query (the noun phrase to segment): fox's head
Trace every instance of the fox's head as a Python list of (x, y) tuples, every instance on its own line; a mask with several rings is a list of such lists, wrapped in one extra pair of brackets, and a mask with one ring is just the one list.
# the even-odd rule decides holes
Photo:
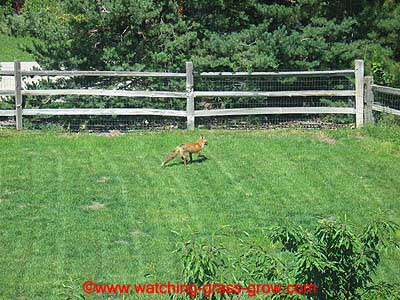
[(208, 142), (202, 134), (200, 137), (201, 143), (202, 141), (202, 146), (207, 145), (208, 145)]

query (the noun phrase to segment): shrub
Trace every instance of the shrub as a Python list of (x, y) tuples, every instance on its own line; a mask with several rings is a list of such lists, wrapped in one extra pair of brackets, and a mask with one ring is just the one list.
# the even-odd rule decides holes
[[(182, 271), (183, 282), (187, 284), (195, 284), (199, 287), (201, 287), (205, 284), (220, 282), (224, 282), (221, 280), (222, 274), (222, 269), (225, 265), (225, 262), (223, 252), (223, 248), (211, 245), (208, 245), (198, 240), (190, 240), (179, 244), (177, 252), (180, 254), (183, 266)], [(219, 293), (214, 293), (211, 295), (204, 295), (204, 291), (193, 294), (188, 294), (184, 295), (174, 294), (172, 298), (182, 299), (186, 296), (191, 299), (220, 299), (225, 298), (223, 294)]]
[[(345, 219), (322, 219), (314, 231), (309, 231), (300, 226), (289, 225), (270, 228), (268, 239), (281, 247), (281, 253), (273, 254), (261, 246), (250, 246), (231, 266), (240, 266), (241, 275), (240, 282), (243, 287), (246, 283), (291, 284), (316, 284), (317, 291), (302, 296), (320, 300), (335, 299), (339, 300), (366, 299), (372, 300), (385, 299), (389, 300), (398, 299), (399, 293), (394, 283), (374, 282), (374, 275), (381, 259), (381, 253), (383, 249), (392, 246), (398, 247), (394, 239), (394, 233), (400, 228), (397, 224), (390, 221), (381, 221), (365, 226), (361, 232), (356, 232)], [(180, 244), (178, 251), (181, 255), (183, 265), (182, 278), (186, 284), (194, 283), (201, 287), (206, 283), (223, 282), (228, 272), (225, 255), (220, 247), (210, 246), (194, 240)], [(271, 295), (272, 298), (283, 299), (293, 299), (293, 295), (289, 295), (284, 288), (281, 293)], [(228, 297), (233, 299), (232, 295), (215, 293), (211, 299)], [(191, 298), (202, 299), (208, 298), (198, 294)]]
[[(293, 253), (296, 262), (295, 277), (298, 283), (317, 283), (317, 299), (321, 300), (330, 299), (361, 299), (363, 296), (373, 300), (371, 291), (375, 291), (375, 295), (385, 291), (381, 286), (389, 286), (385, 283), (375, 283), (373, 277), (381, 258), (381, 250), (393, 242), (392, 237), (395, 231), (399, 228), (397, 224), (387, 221), (376, 222), (365, 227), (361, 234), (356, 234), (352, 227), (347, 224), (346, 220), (323, 219), (319, 224), (314, 232), (309, 232), (300, 227), (293, 227), (273, 228), (271, 236), (272, 240), (282, 244), (282, 250)], [(391, 294), (386, 294), (388, 300)]]

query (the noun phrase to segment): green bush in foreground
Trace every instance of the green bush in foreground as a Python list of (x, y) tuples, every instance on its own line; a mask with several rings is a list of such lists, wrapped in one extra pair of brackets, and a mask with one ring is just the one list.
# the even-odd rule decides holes
[[(242, 283), (248, 283), (316, 284), (317, 288), (316, 293), (305, 293), (301, 296), (321, 300), (336, 299), (340, 300), (361, 299), (397, 299), (400, 295), (395, 287), (396, 285), (383, 282), (374, 282), (373, 276), (381, 259), (381, 251), (391, 244), (396, 244), (393, 240), (393, 235), (399, 227), (396, 223), (384, 221), (376, 222), (366, 226), (360, 234), (356, 234), (351, 226), (347, 224), (346, 220), (334, 219), (322, 219), (313, 233), (301, 227), (292, 225), (272, 228), (269, 237), (274, 243), (279, 243), (282, 248), (281, 256), (285, 257), (285, 253), (291, 253), (284, 258), (271, 255), (261, 247), (251, 247), (241, 258), (239, 264), (244, 271)], [(229, 269), (218, 256), (221, 253), (214, 248), (194, 241), (188, 241), (179, 249), (183, 257), (183, 276), (187, 283), (195, 283), (199, 286), (208, 282), (213, 282), (224, 273), (222, 268)], [(271, 295), (279, 299), (292, 298), (283, 288), (281, 293)], [(223, 280), (227, 281), (226, 276)]]
[[(177, 252), (180, 253), (184, 267), (182, 272), (183, 278), (183, 282), (190, 284), (195, 284), (200, 287), (206, 284), (215, 283), (222, 279), (219, 270), (226, 264), (223, 253), (223, 249), (212, 245), (206, 245), (193, 240), (189, 240), (181, 244), (178, 248)], [(200, 299), (225, 299), (225, 294), (213, 293), (210, 295), (204, 295), (205, 291), (203, 291), (203, 295), (191, 294), (189, 290), (188, 294), (193, 298)], [(182, 296), (178, 294), (173, 294), (173, 300), (176, 296), (177, 300)]]
[(274, 241), (283, 243), (283, 251), (289, 251), (295, 255), (296, 262), (295, 275), (296, 281), (304, 283), (316, 283), (318, 287), (317, 299), (359, 299), (370, 290), (380, 287), (381, 283), (375, 284), (372, 278), (381, 259), (380, 251), (391, 243), (393, 234), (399, 228), (396, 223), (382, 221), (366, 226), (361, 234), (357, 235), (350, 226), (339, 220), (322, 220), (313, 234), (300, 227), (274, 228), (271, 237)]

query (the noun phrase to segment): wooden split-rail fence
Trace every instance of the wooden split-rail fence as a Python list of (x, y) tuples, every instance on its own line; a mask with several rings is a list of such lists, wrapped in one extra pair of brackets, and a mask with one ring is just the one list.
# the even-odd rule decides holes
[[(187, 118), (187, 129), (193, 130), (195, 126), (195, 118), (217, 116), (296, 114), (346, 114), (355, 115), (356, 127), (362, 127), (364, 123), (373, 122), (372, 110), (383, 111), (399, 115), (400, 111), (390, 109), (374, 104), (374, 90), (400, 95), (400, 90), (374, 85), (372, 78), (364, 76), (364, 60), (355, 60), (355, 69), (344, 70), (322, 71), (258, 72), (238, 72), (234, 73), (226, 72), (206, 72), (194, 74), (192, 62), (186, 62), (186, 73), (156, 72), (100, 71), (22, 71), (20, 62), (16, 61), (14, 65), (14, 71), (0, 71), (0, 76), (14, 76), (15, 82), (15, 90), (0, 91), (0, 96), (15, 96), (15, 109), (9, 110), (0, 110), (0, 116), (15, 117), (17, 130), (23, 129), (23, 116), (54, 115), (60, 116), (83, 115), (138, 115), (169, 116)], [(283, 91), (195, 91), (194, 82), (197, 76), (207, 78), (276, 76), (354, 76), (354, 89), (348, 90), (315, 90)], [(96, 89), (63, 89), (37, 90), (23, 89), (22, 82), (24, 76), (63, 76), (67, 77), (88, 76), (125, 77), (145, 77), (178, 78), (186, 79), (186, 89), (180, 92), (172, 91), (135, 91)], [(186, 98), (186, 110), (151, 109), (143, 108), (84, 108), (24, 109), (22, 104), (24, 96), (62, 96), (60, 95), (131, 97), (166, 98)], [(345, 97), (355, 97), (355, 107), (267, 107), (195, 110), (195, 104), (196, 98), (207, 97)]]

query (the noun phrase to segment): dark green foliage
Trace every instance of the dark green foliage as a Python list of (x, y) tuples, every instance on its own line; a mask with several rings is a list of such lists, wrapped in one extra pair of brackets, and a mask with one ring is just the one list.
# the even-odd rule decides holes
[[(215, 246), (206, 244), (196, 240), (190, 240), (180, 244), (177, 251), (180, 255), (183, 266), (182, 277), (182, 281), (186, 284), (194, 284), (201, 288), (204, 284), (223, 282), (222, 277), (222, 268), (225, 264), (225, 260), (223, 256), (223, 249)], [(187, 298), (194, 299), (220, 299), (224, 298), (224, 295), (216, 292), (211, 295), (204, 295), (202, 291), (195, 292), (195, 289), (190, 289), (185, 295), (174, 294), (172, 298), (183, 299)]]
[[(320, 300), (336, 299), (340, 300), (363, 299), (393, 299), (398, 293), (393, 284), (382, 282), (374, 283), (374, 274), (380, 262), (382, 249), (393, 246), (398, 247), (393, 239), (395, 233), (399, 228), (398, 224), (388, 221), (375, 222), (365, 227), (361, 233), (357, 233), (345, 220), (337, 219), (322, 219), (313, 233), (300, 226), (291, 225), (272, 227), (269, 236), (272, 241), (282, 246), (282, 252), (274, 255), (260, 246), (252, 246), (238, 259), (236, 265), (240, 268), (241, 281), (244, 285), (258, 283), (274, 283), (286, 285), (295, 283), (304, 284), (316, 284), (317, 288), (316, 293), (310, 291), (304, 295)], [(193, 241), (188, 241), (179, 248), (183, 263), (183, 281), (189, 283), (195, 283), (200, 286), (206, 283), (213, 283), (216, 279), (227, 280), (227, 275), (219, 277), (222, 269), (228, 265), (222, 257), (220, 249)], [(271, 296), (279, 299), (284, 299), (292, 297), (284, 287), (281, 293)]]
[(393, 84), (393, 76), (389, 74), (388, 73), (388, 72), (384, 70), (382, 63), (377, 62), (373, 62), (372, 65), (371, 69), (373, 76), (375, 85), (376, 84), (390, 86), (394, 85)]
[(5, 15), (11, 15), (13, 12), (12, 6), (13, 2), (13, 0), (0, 0), (0, 13), (2, 13), (4, 18)]
[[(9, 18), (13, 34), (28, 34), (41, 39), (44, 43), (39, 43), (32, 50), (40, 63), (46, 68), (61, 68), (90, 69), (183, 70), (185, 60), (192, 60), (197, 70), (257, 70), (280, 69), (328, 69), (349, 68), (355, 58), (366, 58), (368, 67), (372, 67), (373, 63), (382, 65), (394, 78), (395, 83), (399, 83), (400, 37), (400, 4), (391, 0), (371, 1), (367, 0), (349, 1), (281, 0), (271, 1), (249, 0), (239, 2), (230, 0), (206, 1), (182, 0), (105, 0), (101, 1), (79, 0), (62, 1), (48, 0), (44, 1), (26, 0), (22, 18)], [(10, 15), (14, 1), (1, 0), (0, 7)]]
[[(43, 42), (35, 47), (34, 52), (43, 66), (51, 68), (100, 69), (170, 70), (183, 70), (185, 61), (193, 60), (196, 70), (226, 70), (325, 69), (349, 68), (355, 58), (365, 58), (369, 66), (374, 62), (383, 63), (385, 68), (391, 67), (391, 72), (395, 72), (395, 60), (399, 61), (399, 17), (400, 5), (388, 0), (372, 1), (362, 0), (349, 2), (304, 0), (294, 1), (270, 1), (248, 0), (239, 2), (230, 0), (206, 1), (182, 0), (126, 0), (82, 1), (72, 0), (43, 6), (43, 10), (28, 2), (25, 14), (33, 34), (41, 38)], [(44, 23), (51, 28), (45, 31), (41, 30)]]
[[(299, 227), (293, 227), (274, 229), (271, 236), (273, 240), (282, 242), (283, 250), (293, 253), (296, 261), (295, 276), (297, 282), (317, 283), (318, 299), (360, 299), (370, 291), (374, 291), (375, 295), (382, 293), (385, 283), (374, 284), (373, 276), (380, 261), (382, 249), (390, 244), (394, 233), (399, 227), (394, 223), (387, 221), (377, 222), (367, 226), (361, 234), (356, 234), (345, 220), (335, 220), (327, 219), (321, 221), (314, 233), (310, 233)], [(366, 295), (367, 299), (382, 299), (374, 298), (370, 295)]]

